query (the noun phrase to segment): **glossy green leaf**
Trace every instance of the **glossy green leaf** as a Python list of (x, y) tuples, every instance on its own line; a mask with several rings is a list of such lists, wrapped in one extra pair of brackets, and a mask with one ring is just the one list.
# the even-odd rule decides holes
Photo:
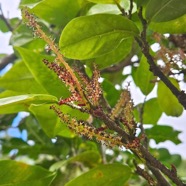
[(116, 2), (120, 2), (120, 0), (87, 0), (94, 3), (108, 4), (115, 4)]
[(182, 15), (186, 14), (186, 8), (185, 3), (186, 5), (186, 0), (180, 0), (182, 1), (174, 0), (163, 0), (159, 1), (155, 0), (149, 0), (148, 4), (147, 2), (146, 10), (145, 14), (147, 19), (154, 22), (164, 22), (172, 20), (182, 16)]
[(42, 55), (26, 49), (20, 47), (16, 47), (16, 49), (20, 54), (23, 59), (23, 60), (27, 67), (30, 71), (34, 78), (48, 93), (53, 95), (59, 98), (63, 96), (63, 97), (67, 97), (69, 92), (68, 91), (64, 84), (60, 81), (56, 74), (45, 65), (42, 61), (44, 59), (49, 59), (49, 61), (53, 61), (53, 57), (47, 56)]
[(47, 92), (42, 86), (37, 83), (32, 75), (26, 66), (23, 62), (19, 62), (14, 65), (13, 66), (4, 76), (0, 78), (0, 87), (2, 87), (9, 90), (25, 93), (25, 94), (30, 93), (47, 93)]
[(57, 102), (57, 98), (51, 95), (41, 94), (30, 94), (26, 95), (21, 95), (4, 98), (0, 99), (0, 112), (1, 114), (16, 113), (20, 111), (28, 111), (28, 107), (32, 104), (42, 104), (51, 103), (55, 103)]
[(151, 22), (149, 26), (149, 28), (156, 32), (165, 33), (175, 34), (178, 33), (186, 33), (186, 26), (185, 28), (186, 22), (186, 15), (184, 15), (176, 19), (166, 22), (161, 23)]
[(51, 138), (56, 137), (57, 135), (65, 137), (71, 138), (75, 136), (74, 133), (73, 133), (67, 128), (66, 124), (62, 123), (61, 123), (60, 119), (59, 119), (54, 111), (50, 109), (50, 105), (34, 105), (32, 104), (29, 108), (29, 109), (35, 116), (39, 122), (39, 123), (46, 134)]
[(144, 124), (157, 124), (157, 123), (160, 118), (162, 114), (162, 111), (157, 100), (157, 98), (153, 98), (149, 100), (144, 103), (143, 114), (144, 115), (140, 116), (141, 111), (139, 110), (142, 108), (142, 104), (140, 104), (135, 107), (134, 114), (137, 121), (138, 122), (140, 122), (140, 117), (142, 117), (143, 123)]
[(178, 139), (178, 135), (182, 132), (174, 130), (171, 126), (164, 126), (160, 125), (157, 125), (153, 126), (153, 127), (149, 129), (145, 129), (145, 133), (146, 133), (149, 139), (154, 139), (157, 144), (161, 142), (163, 142), (167, 140), (169, 140), (176, 144), (180, 144), (181, 142), (179, 138)]
[(135, 83), (140, 89), (144, 95), (148, 95), (152, 90), (155, 84), (151, 81), (154, 79), (154, 75), (153, 74), (149, 69), (150, 68), (146, 58), (143, 54), (143, 56), (141, 58), (139, 67), (138, 67), (134, 76), (134, 79)]
[[(160, 106), (162, 110), (163, 111), (164, 111), (166, 115), (171, 116), (175, 116), (177, 117), (181, 115), (183, 111), (183, 107), (182, 106), (178, 101), (178, 100), (166, 86), (161, 80), (158, 84), (158, 92), (157, 90), (158, 97), (158, 101)], [(172, 78), (170, 80), (178, 89), (179, 87), (179, 86), (176, 80)]]
[(59, 46), (61, 50), (65, 57), (77, 59), (86, 59), (95, 58), (110, 52), (117, 48), (121, 42), (125, 39), (130, 38), (137, 35), (139, 31), (133, 22), (124, 17), (116, 15), (108, 14), (98, 14), (94, 15), (81, 17), (74, 19), (70, 22), (67, 25), (64, 29), (60, 38)]
[(105, 186), (107, 185), (112, 186), (116, 186), (125, 185), (125, 184), (130, 177), (131, 175), (131, 171), (129, 167), (125, 165), (117, 164), (109, 164), (105, 165), (101, 165), (95, 168), (94, 168), (78, 177), (67, 183), (65, 186), (80, 186), (84, 185), (95, 186)]
[(59, 26), (65, 26), (65, 24), (66, 24), (77, 15), (80, 9), (80, 5), (78, 0), (59, 0), (54, 2), (53, 0), (44, 0), (39, 3), (32, 9), (33, 13), (37, 15), (39, 17), (47, 21), (52, 24)]
[(98, 66), (100, 70), (101, 69), (115, 64), (116, 63), (120, 62), (123, 59), (130, 53), (132, 47), (133, 39), (131, 38), (129, 39), (124, 39), (119, 45), (119, 46), (112, 51), (106, 54), (95, 59), (94, 64), (95, 62)]
[(4, 161), (0, 161), (0, 168), (1, 166), (0, 173), (0, 185), (5, 186), (37, 186), (45, 186), (50, 185), (55, 176), (55, 173), (50, 172), (40, 167), (27, 165), (27, 164), (10, 160), (2, 160)]

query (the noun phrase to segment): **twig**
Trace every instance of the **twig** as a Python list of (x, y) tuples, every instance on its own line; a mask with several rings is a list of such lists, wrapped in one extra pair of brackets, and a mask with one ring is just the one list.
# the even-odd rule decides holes
[(117, 64), (106, 68), (101, 70), (101, 73), (111, 73), (116, 72), (122, 70), (123, 70), (123, 68), (132, 64), (131, 60), (132, 56), (130, 54), (126, 59), (121, 62)]
[(130, 6), (128, 18), (131, 19), (132, 18), (132, 14), (133, 4), (133, 0), (130, 0)]
[(142, 105), (139, 110), (139, 117), (140, 123), (139, 128), (141, 129), (141, 133), (144, 137), (144, 144), (147, 149), (148, 147), (148, 139), (145, 133), (145, 131), (143, 125), (143, 116), (145, 104), (146, 96)]
[(152, 185), (156, 185), (156, 183), (152, 177), (150, 176), (148, 172), (138, 166), (135, 160), (133, 162), (136, 168), (136, 173), (141, 176), (146, 180), (148, 180), (146, 181), (150, 184), (148, 185), (154, 186)]
[(9, 55), (8, 55), (1, 59), (0, 64), (0, 70), (7, 66), (9, 63), (13, 63), (17, 58), (15, 54), (14, 53)]
[(179, 179), (177, 175), (172, 172), (171, 170), (166, 167), (154, 157), (153, 157), (147, 149), (142, 146), (140, 146), (139, 149), (143, 157), (146, 161), (146, 163), (155, 168), (156, 168), (161, 171), (164, 175), (168, 176), (170, 180), (171, 180), (178, 186), (186, 186), (186, 184), (185, 184)]
[(12, 33), (13, 29), (9, 22), (5, 17), (2, 10), (1, 3), (0, 6), (0, 13), (1, 11), (0, 17), (4, 22), (8, 28), (9, 30), (10, 31), (11, 31)]
[(154, 75), (159, 77), (170, 90), (176, 97), (181, 104), (186, 110), (186, 95), (184, 91), (179, 91), (171, 82), (164, 74), (159, 68), (154, 61), (153, 57), (150, 54), (149, 49), (149, 45), (146, 39), (146, 35), (147, 23), (145, 19), (143, 18), (142, 13), (142, 8), (140, 8), (139, 14), (139, 18), (140, 18), (143, 25), (143, 30), (141, 34), (141, 38), (140, 39), (136, 37), (136, 40), (141, 48), (142, 52), (145, 56), (146, 57), (148, 62), (150, 66), (150, 70), (154, 73)]
[(147, 164), (147, 165), (155, 177), (156, 177), (157, 181), (158, 184), (156, 185), (161, 186), (163, 185), (164, 186), (170, 186), (170, 185), (167, 181), (162, 175), (159, 171), (160, 170), (158, 170), (151, 166)]
[(116, 1), (118, 0), (114, 0), (114, 1), (118, 8), (121, 12), (123, 16), (126, 16), (127, 15), (124, 9), (125, 8), (120, 7), (122, 6)]

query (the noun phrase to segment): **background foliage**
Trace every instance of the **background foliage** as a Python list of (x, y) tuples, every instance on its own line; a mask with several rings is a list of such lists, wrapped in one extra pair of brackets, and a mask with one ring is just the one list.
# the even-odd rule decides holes
[[(150, 49), (150, 54), (167, 79), (180, 91), (180, 82), (185, 84), (186, 76), (185, 43), (186, 1), (168, 0), (158, 1), (154, 0), (136, 1), (120, 0), (60, 0), (56, 1), (48, 0), (21, 0), (20, 8), (27, 6), (37, 16), (38, 20), (46, 34), (54, 38), (62, 53), (70, 66), (84, 66), (87, 76), (91, 77), (94, 62), (98, 67), (101, 73), (103, 94), (112, 108), (115, 104), (130, 78), (145, 96), (145, 100), (141, 103), (134, 106), (134, 115), (139, 129), (138, 136), (147, 135), (147, 143), (150, 153), (169, 168), (173, 165), (178, 168), (178, 175), (181, 179), (185, 179), (184, 171), (186, 164), (178, 154), (170, 154), (167, 148), (152, 149), (149, 145), (149, 140), (154, 139), (157, 144), (169, 140), (176, 144), (182, 143), (178, 137), (181, 131), (177, 131), (172, 127), (157, 123), (163, 113), (169, 116), (179, 117), (183, 112), (184, 106), (159, 77), (155, 76), (146, 56), (137, 39), (144, 30), (144, 25), (139, 13), (140, 11), (146, 21), (146, 37), (148, 45), (158, 44), (159, 48), (156, 52)], [(70, 94), (69, 90), (58, 78), (42, 61), (43, 59), (54, 60), (53, 52), (48, 51), (46, 43), (41, 39), (34, 36), (32, 31), (18, 18), (7, 19), (1, 13), (0, 30), (4, 33), (12, 31), (10, 42), (14, 49), (13, 57), (6, 64), (11, 62), (14, 66), (0, 78), (0, 141), (1, 145), (0, 178), (0, 185), (53, 185), (93, 185), (100, 186), (105, 184), (110, 185), (147, 185), (146, 180), (138, 175), (136, 164), (142, 164), (131, 151), (119, 147), (110, 148), (104, 145), (75, 134), (59, 119), (53, 111), (49, 109), (50, 105), (58, 102), (60, 98), (67, 98)], [(78, 119), (89, 121), (93, 119), (92, 124), (98, 127), (102, 124), (100, 120), (91, 118), (87, 113), (83, 113), (64, 104), (60, 110)], [(3, 63), (9, 57), (1, 53), (1, 69), (5, 68)], [(11, 128), (17, 129), (17, 138), (8, 134)], [(154, 98), (149, 98), (149, 94), (154, 91)], [(129, 69), (126, 74), (124, 69)], [(16, 162), (20, 160), (25, 163)], [(135, 158), (136, 163), (132, 162)]]

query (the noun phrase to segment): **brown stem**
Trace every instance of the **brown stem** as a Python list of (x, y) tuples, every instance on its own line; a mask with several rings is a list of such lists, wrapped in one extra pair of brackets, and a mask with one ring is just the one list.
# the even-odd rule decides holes
[(128, 16), (130, 20), (132, 16), (133, 3), (133, 0), (130, 0), (130, 4), (129, 15)]
[(164, 74), (159, 68), (154, 61), (153, 57), (150, 54), (149, 49), (149, 45), (146, 39), (147, 22), (146, 21), (143, 17), (142, 14), (142, 8), (140, 8), (139, 15), (139, 19), (140, 17), (143, 26), (143, 30), (141, 34), (141, 38), (136, 38), (136, 40), (141, 48), (142, 52), (145, 56), (146, 57), (148, 62), (150, 66), (150, 70), (154, 73), (154, 75), (159, 77), (170, 90), (176, 97), (181, 104), (186, 110), (186, 93), (185, 95), (184, 91), (179, 91), (171, 82)]
[(141, 176), (148, 181), (149, 185), (153, 185), (151, 186), (156, 185), (156, 183), (152, 177), (150, 176), (148, 172), (138, 166), (135, 160), (133, 162), (136, 168), (136, 173)]
[(164, 175), (168, 176), (171, 181), (172, 179), (172, 183), (173, 182), (178, 186), (186, 186), (186, 184), (185, 184), (179, 179), (177, 175), (172, 172), (171, 170), (166, 167), (154, 157), (153, 157), (147, 149), (142, 146), (141, 147), (140, 145), (139, 150), (141, 153), (146, 162), (146, 163), (155, 168), (161, 171)]
[(13, 63), (15, 59), (16, 61), (17, 58), (15, 54), (11, 54), (9, 55), (8, 55), (1, 59), (0, 64), (0, 69), (4, 69), (2, 68), (6, 67), (6, 65), (10, 64), (8, 63)]
[(161, 185), (166, 186), (170, 186), (170, 185), (167, 181), (162, 175), (160, 172), (160, 171), (149, 165), (148, 166), (149, 168), (153, 174), (156, 178), (157, 180), (157, 185), (159, 186), (163, 186)]

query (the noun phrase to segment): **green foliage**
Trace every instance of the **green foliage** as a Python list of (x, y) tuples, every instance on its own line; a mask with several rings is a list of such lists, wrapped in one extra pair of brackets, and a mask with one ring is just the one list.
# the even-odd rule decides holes
[[(176, 98), (172, 93), (163, 83), (164, 82), (159, 82), (158, 85), (158, 92), (157, 90), (158, 97), (158, 101), (161, 108), (167, 115), (174, 116), (180, 116), (182, 114), (183, 110), (183, 108)], [(173, 84), (177, 87), (179, 87), (179, 86), (175, 79), (170, 79)]]
[[(174, 126), (159, 125), (158, 122), (163, 113), (168, 116), (179, 117), (183, 112), (183, 107), (186, 107), (181, 101), (184, 93), (177, 95), (165, 81), (169, 79), (171, 84), (175, 86), (176, 91), (180, 94), (180, 84), (186, 81), (180, 76), (185, 70), (185, 46), (183, 42), (185, 31), (186, 1), (166, 0), (159, 1), (153, 0), (138, 1), (110, 0), (61, 0), (57, 1), (49, 0), (22, 0), (19, 5), (23, 10), (25, 24), (18, 17), (8, 20), (13, 29), (10, 43), (14, 50), (15, 59), (9, 62), (12, 66), (0, 79), (0, 138), (1, 150), (0, 155), (1, 159), (15, 159), (15, 161), (5, 160), (0, 160), (0, 185), (30, 186), (35, 185), (39, 186), (46, 185), (56, 186), (63, 185), (69, 186), (88, 185), (96, 186), (146, 185), (146, 181), (152, 185), (163, 185), (153, 173), (152, 168), (159, 171), (164, 175), (161, 164), (155, 165), (154, 161), (159, 161), (168, 167), (165, 178), (172, 184), (172, 176), (179, 182), (179, 168), (177, 177), (173, 166), (178, 167), (182, 162), (181, 156), (177, 154), (171, 155), (167, 148), (152, 149), (149, 140), (154, 140), (157, 144), (161, 142), (170, 141), (177, 145), (182, 143), (179, 137), (180, 131), (174, 130)], [(145, 97), (144, 101), (140, 102), (131, 98), (128, 77)], [(0, 16), (0, 30), (4, 33), (10, 31), (5, 21)], [(160, 46), (154, 54), (150, 47), (157, 42)], [(163, 33), (178, 34), (164, 37)], [(0, 54), (0, 59), (4, 59), (5, 54)], [(29, 12), (34, 13), (38, 18), (33, 17)], [(145, 174), (145, 179), (138, 176)], [(28, 164), (16, 162), (20, 160)], [(29, 6), (29, 11), (24, 7)], [(34, 164), (34, 166), (27, 165), (30, 163)], [(23, 119), (19, 116), (24, 114)], [(26, 111), (28, 115), (21, 112)], [(150, 124), (149, 129), (146, 124)], [(16, 133), (11, 131), (16, 129)], [(146, 157), (149, 152), (152, 153)], [(139, 127), (141, 130), (138, 134)]]
[(19, 186), (26, 185), (35, 186), (33, 185), (44, 186), (49, 185), (54, 178), (55, 176), (55, 174), (44, 169), (40, 167), (34, 166), (30, 166), (26, 164), (13, 161), (9, 160), (3, 160), (5, 161), (0, 161), (1, 170), (0, 171), (0, 185), (14, 185)]
[(165, 142), (163, 141), (169, 140), (176, 144), (180, 144), (181, 142), (178, 137), (178, 135), (180, 132), (181, 131), (177, 131), (173, 130), (173, 128), (169, 126), (157, 125), (156, 125), (149, 129), (146, 129), (146, 133), (150, 139), (154, 139), (156, 143)]
[(120, 43), (124, 40), (137, 35), (139, 32), (137, 28), (133, 22), (123, 17), (115, 15), (105, 14), (98, 14), (89, 16), (81, 17), (74, 19), (70, 22), (68, 24), (63, 31), (60, 40), (59, 45), (61, 50), (65, 57), (77, 59), (88, 59), (98, 57), (105, 54), (110, 52), (117, 48)]
[[(130, 177), (131, 174), (130, 169), (128, 166), (117, 164), (113, 164), (111, 165), (102, 165), (95, 168), (73, 180), (66, 184), (66, 186), (69, 186), (78, 185), (76, 186), (85, 185), (95, 186), (108, 185), (112, 186), (117, 185), (121, 185), (125, 184)], [(113, 171), (114, 169), (114, 173)], [(112, 178), (111, 176), (112, 174)]]

